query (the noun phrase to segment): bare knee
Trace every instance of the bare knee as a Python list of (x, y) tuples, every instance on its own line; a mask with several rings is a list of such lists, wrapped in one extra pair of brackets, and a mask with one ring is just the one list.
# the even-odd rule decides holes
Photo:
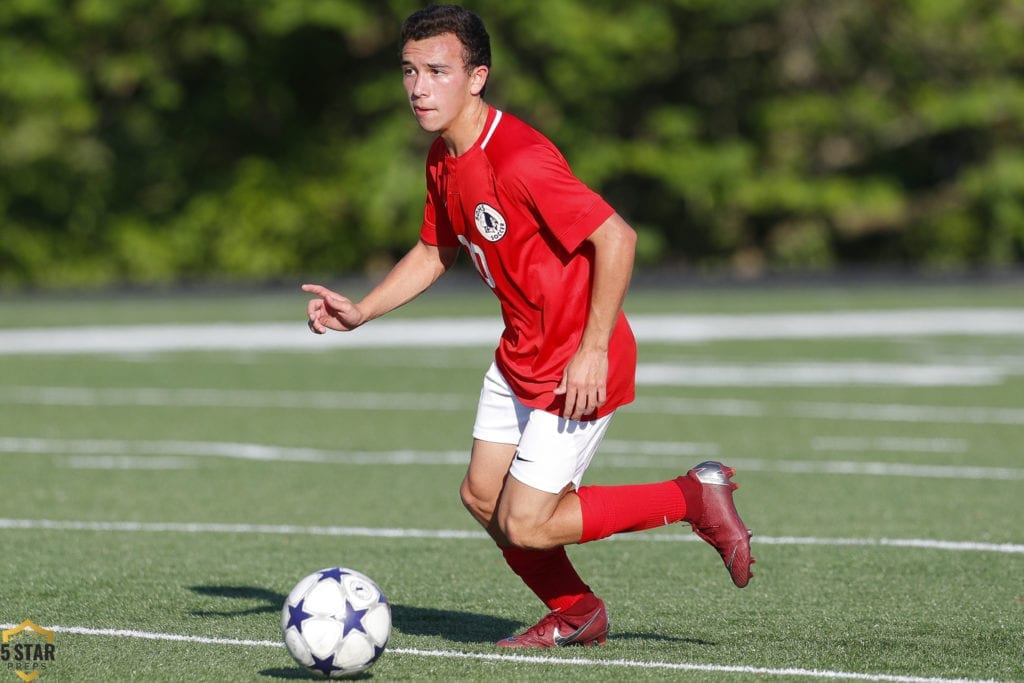
[(509, 516), (499, 520), (500, 528), (511, 545), (519, 548), (531, 550), (545, 550), (561, 545), (553, 539), (546, 533), (543, 525), (538, 524), (533, 521)]
[(510, 477), (495, 514), (498, 526), (512, 545), (525, 549), (544, 550), (578, 542), (580, 538), (582, 520), (577, 496), (571, 494), (570, 485), (558, 493), (548, 493), (521, 483)]

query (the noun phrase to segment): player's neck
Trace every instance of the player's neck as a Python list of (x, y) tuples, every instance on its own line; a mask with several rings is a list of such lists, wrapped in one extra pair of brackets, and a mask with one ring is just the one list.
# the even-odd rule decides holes
[(441, 133), (449, 153), (453, 156), (460, 156), (470, 149), (479, 138), (483, 131), (489, 112), (489, 106), (482, 98), (476, 97), (465, 109), (449, 128)]

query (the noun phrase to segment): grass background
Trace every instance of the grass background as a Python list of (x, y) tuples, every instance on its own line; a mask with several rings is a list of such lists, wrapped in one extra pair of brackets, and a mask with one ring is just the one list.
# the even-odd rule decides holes
[[(765, 466), (739, 470), (737, 504), (754, 533), (755, 579), (745, 591), (733, 588), (715, 553), (703, 544), (669, 539), (686, 532), (682, 525), (569, 549), (582, 574), (610, 606), (613, 632), (607, 648), (538, 653), (587, 663), (426, 656), (425, 651), (494, 655), (493, 641), (535, 621), (543, 611), (486, 539), (333, 537), (302, 534), (0, 528), (4, 570), (0, 576), (0, 622), (140, 631), (278, 642), (280, 605), (292, 585), (307, 573), (329, 565), (351, 566), (377, 579), (394, 604), (391, 649), (368, 674), (371, 679), (498, 680), (808, 680), (786, 668), (872, 676), (1024, 680), (1024, 554), (858, 545), (757, 542), (788, 537), (895, 539), (1022, 544), (1022, 480), (793, 473)], [(359, 464), (302, 463), (99, 450), (86, 455), (138, 457), (135, 469), (83, 468), (78, 443), (214, 442), (339, 451), (458, 451), (468, 449), (474, 402), (492, 349), (407, 349), (288, 352), (209, 352), (78, 356), (0, 355), (0, 439), (51, 439), (69, 446), (41, 453), (9, 446), (0, 453), (0, 518), (67, 521), (221, 523), (475, 531), (456, 495), (464, 464)], [(642, 345), (640, 362), (765, 365), (786, 362), (873, 362), (995, 365), (1009, 369), (1003, 382), (982, 386), (909, 387), (900, 385), (640, 387), (638, 405), (619, 412), (607, 438), (619, 446), (597, 456), (587, 483), (649, 482), (676, 476), (704, 457), (685, 453), (636, 458), (634, 466), (622, 466), (630, 444), (710, 448), (725, 462), (874, 462), (1021, 469), (1024, 423), (971, 423), (965, 408), (1024, 410), (1024, 354), (1019, 336), (964, 336), (786, 340)], [(58, 632), (56, 662), (39, 680), (161, 680), (262, 681), (304, 677), (282, 648), (174, 642)], [(305, 294), (281, 292), (90, 297), (45, 296), (0, 300), (0, 327), (304, 320)], [(700, 313), (1022, 306), (1019, 286), (634, 290), (629, 312)], [(413, 395), (384, 408), (264, 407), (177, 401), (192, 389), (266, 396)], [(832, 419), (806, 416), (807, 405), (910, 405), (965, 410), (964, 418), (921, 421)], [(446, 289), (395, 314), (413, 317), (496, 314), (489, 297)], [(176, 400), (142, 402), (136, 394), (109, 401), (55, 402), (24, 398), (28, 390), (54, 387), (92, 391), (158, 389)], [(822, 438), (853, 444), (895, 439), (963, 445), (951, 450), (821, 449)], [(775, 673), (626, 667), (614, 660), (770, 669)], [(737, 400), (759, 409), (757, 416), (717, 415), (698, 407)], [(696, 409), (673, 414), (656, 407), (670, 399), (684, 399)], [(141, 468), (162, 458), (180, 469)], [(4, 666), (0, 681), (17, 678)]]

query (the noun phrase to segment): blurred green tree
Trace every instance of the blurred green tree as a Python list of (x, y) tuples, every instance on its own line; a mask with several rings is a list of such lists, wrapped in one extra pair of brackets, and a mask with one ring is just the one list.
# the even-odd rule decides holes
[[(543, 130), (559, 144), (579, 175), (604, 194), (639, 229), (641, 264), (679, 264), (695, 270), (729, 269), (750, 275), (780, 269), (811, 270), (878, 264), (947, 269), (1020, 267), (1024, 257), (1024, 7), (1014, 0), (921, 0), (833, 2), (822, 0), (648, 0), (640, 4), (605, 0), (480, 0), (472, 6), (488, 23), (496, 55), (488, 98)], [(0, 287), (59, 287), (194, 280), (270, 280), (384, 268), (416, 238), (422, 208), (424, 154), (430, 142), (409, 116), (399, 78), (397, 34), (402, 18), (422, 4), (411, 0), (8, 0), (0, 5)]]

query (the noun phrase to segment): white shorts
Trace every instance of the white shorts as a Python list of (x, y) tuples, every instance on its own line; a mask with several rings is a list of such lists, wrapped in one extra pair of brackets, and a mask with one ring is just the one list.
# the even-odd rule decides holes
[(496, 443), (518, 445), (517, 451), (509, 472), (515, 479), (528, 486), (550, 493), (560, 493), (569, 482), (578, 487), (609, 426), (612, 414), (592, 421), (569, 420), (543, 410), (524, 406), (514, 394), (498, 368), (493, 363), (485, 376), (481, 391), (473, 433), (475, 439)]

